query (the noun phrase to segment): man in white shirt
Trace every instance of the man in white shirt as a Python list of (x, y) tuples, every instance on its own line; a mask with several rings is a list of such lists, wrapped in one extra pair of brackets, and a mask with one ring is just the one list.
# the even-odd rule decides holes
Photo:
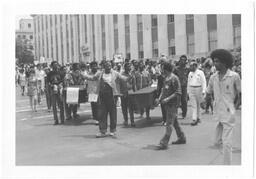
[(200, 104), (202, 100), (206, 90), (206, 80), (203, 71), (199, 70), (198, 67), (197, 62), (194, 60), (192, 60), (190, 64), (190, 67), (191, 71), (190, 71), (188, 76), (187, 91), (189, 98), (191, 102), (192, 108), (192, 118), (193, 122), (190, 124), (193, 126), (197, 125), (200, 121)]

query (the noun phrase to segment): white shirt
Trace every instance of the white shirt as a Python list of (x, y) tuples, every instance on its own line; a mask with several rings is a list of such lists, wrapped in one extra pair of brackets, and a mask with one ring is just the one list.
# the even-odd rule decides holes
[(112, 75), (110, 72), (109, 74), (103, 73), (103, 76), (102, 77), (104, 81), (105, 82), (109, 84), (111, 86)]
[(210, 94), (214, 93), (214, 108), (216, 112), (214, 118), (221, 122), (225, 122), (231, 124), (229, 125), (234, 125), (235, 121), (235, 109), (234, 102), (236, 95), (240, 93), (241, 91), (241, 82), (240, 77), (237, 73), (230, 70), (227, 70), (227, 71), (224, 77), (220, 80), (219, 77), (219, 72), (217, 72), (210, 77), (209, 83), (207, 89), (207, 93), (211, 93)]
[(196, 69), (196, 71), (194, 72), (190, 71), (192, 72), (189, 72), (188, 79), (188, 90), (189, 88), (190, 87), (196, 87), (201, 86), (202, 88), (202, 92), (205, 93), (206, 89), (206, 81), (205, 76), (202, 70)]

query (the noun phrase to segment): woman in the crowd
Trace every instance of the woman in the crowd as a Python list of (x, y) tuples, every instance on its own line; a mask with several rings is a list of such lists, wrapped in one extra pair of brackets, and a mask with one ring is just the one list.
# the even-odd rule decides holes
[(26, 75), (24, 69), (21, 69), (18, 77), (18, 81), (21, 88), (22, 94), (22, 96), (24, 96), (26, 83)]
[(30, 100), (30, 104), (32, 111), (36, 112), (37, 111), (36, 107), (37, 103), (38, 85), (38, 81), (36, 77), (35, 71), (34, 69), (30, 69), (29, 75), (28, 78), (28, 88), (27, 86), (28, 91), (28, 95)]

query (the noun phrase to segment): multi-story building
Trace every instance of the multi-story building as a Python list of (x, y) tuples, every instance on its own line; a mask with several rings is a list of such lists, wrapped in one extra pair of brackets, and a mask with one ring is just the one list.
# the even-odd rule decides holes
[(19, 29), (17, 30), (16, 31), (15, 35), (17, 39), (23, 40), (22, 41), (26, 46), (27, 44), (28, 49), (32, 51), (33, 55), (34, 53), (34, 34), (33, 29), (34, 31), (34, 26), (33, 19), (20, 19), (19, 24)]
[(121, 54), (126, 58), (134, 59), (147, 58), (157, 58), (162, 55), (174, 57), (184, 54), (191, 56), (204, 56), (213, 50), (217, 48), (233, 49), (241, 46), (241, 15), (237, 14), (211, 14), (207, 15), (200, 14), (178, 15), (174, 14), (160, 15), (146, 15), (148, 14), (128, 15), (119, 14), (117, 15), (101, 15), (97, 14), (89, 15), (74, 15), (66, 14), (64, 15), (33, 15), (34, 27), (34, 35), (36, 54), (37, 60), (41, 57), (56, 60), (63, 64), (72, 62), (85, 61), (108, 59), (112, 59), (114, 54)]

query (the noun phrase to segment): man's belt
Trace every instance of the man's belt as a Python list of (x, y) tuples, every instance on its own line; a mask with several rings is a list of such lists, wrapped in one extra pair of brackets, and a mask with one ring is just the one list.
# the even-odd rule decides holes
[(202, 86), (200, 86), (191, 86), (189, 87), (198, 88)]

